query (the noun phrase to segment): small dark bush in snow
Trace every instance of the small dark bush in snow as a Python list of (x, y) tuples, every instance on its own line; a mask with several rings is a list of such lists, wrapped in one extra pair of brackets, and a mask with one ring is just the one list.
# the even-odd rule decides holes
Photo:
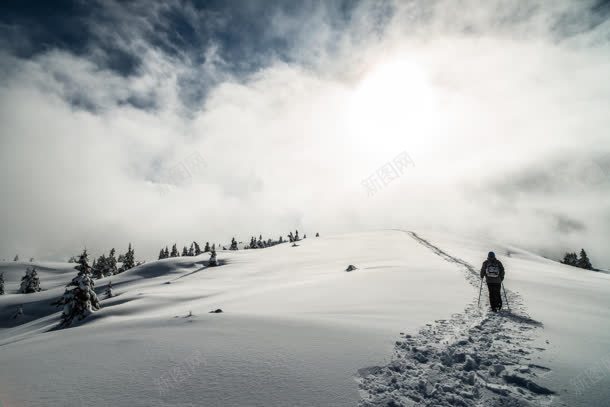
[(350, 264), (346, 269), (345, 271), (349, 272), (358, 269), (355, 266)]
[(16, 313), (13, 317), (13, 319), (16, 319), (20, 317), (24, 314), (23, 310), (23, 306), (19, 306), (19, 307)]
[(210, 311), (210, 313), (221, 313), (223, 312), (222, 309), (218, 309)]

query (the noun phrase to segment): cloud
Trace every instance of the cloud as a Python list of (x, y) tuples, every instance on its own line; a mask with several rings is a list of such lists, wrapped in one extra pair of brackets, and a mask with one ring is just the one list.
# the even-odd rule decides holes
[[(51, 39), (46, 47), (35, 46), (25, 55), (4, 41), (0, 58), (0, 119), (3, 124), (0, 158), (6, 169), (0, 176), (3, 256), (66, 257), (86, 246), (96, 255), (113, 246), (123, 250), (131, 240), (141, 258), (153, 258), (162, 245), (197, 241), (225, 242), (234, 235), (243, 241), (251, 234), (275, 235), (296, 228), (310, 234), (390, 227), (438, 227), (486, 236), (558, 255), (562, 249), (590, 248), (593, 261), (604, 267), (610, 260), (603, 244), (609, 233), (607, 168), (610, 87), (605, 79), (610, 68), (607, 10), (592, 3), (570, 1), (518, 3), (496, 0), (482, 4), (474, 1), (306, 3), (302, 7), (245, 1), (240, 7), (199, 8), (187, 2), (98, 3), (95, 15), (88, 12), (69, 21), (87, 21), (83, 37), (77, 44)], [(360, 183), (401, 152), (407, 151), (416, 165), (370, 198)], [(28, 36), (28, 26), (4, 23), (5, 30)], [(600, 163), (593, 184), (590, 161)], [(194, 169), (192, 159), (206, 163)], [(566, 167), (571, 177), (557, 175)]]

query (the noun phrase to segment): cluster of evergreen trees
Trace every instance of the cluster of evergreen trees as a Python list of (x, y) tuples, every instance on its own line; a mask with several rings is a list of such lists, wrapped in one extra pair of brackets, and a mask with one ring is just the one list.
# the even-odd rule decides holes
[(4, 295), (4, 273), (0, 273), (0, 295)]
[(574, 253), (566, 253), (561, 263), (576, 267), (577, 267), (589, 270), (594, 270), (594, 269), (584, 249), (581, 249), (579, 257)]
[(182, 254), (179, 252), (176, 244), (173, 244), (171, 252), (169, 250), (167, 246), (165, 248), (160, 250), (158, 258), (159, 260), (173, 257), (188, 256), (197, 256), (203, 253), (210, 252), (216, 248), (214, 243), (211, 248), (209, 242), (206, 242), (203, 252), (201, 249), (199, 244), (195, 241), (191, 243), (190, 247), (184, 246), (182, 250)]
[(249, 245), (244, 248), (249, 249), (256, 249), (270, 247), (277, 244), (284, 243), (283, 238), (281, 235), (277, 241), (274, 241), (270, 238), (266, 240), (262, 239), (262, 235), (259, 235), (258, 241), (255, 236), (251, 237)]
[[(287, 242), (293, 243), (302, 240), (297, 229), (294, 234), (291, 230), (287, 236), (287, 240), (284, 240), (284, 236), (280, 236), (278, 240), (274, 240), (270, 239), (264, 240), (260, 234), (258, 240), (257, 240), (255, 236), (251, 237), (249, 245), (244, 248), (249, 249), (256, 249), (269, 247)], [(308, 235), (304, 234), (302, 239), (306, 239)], [(319, 233), (316, 233), (316, 237), (319, 237)]]
[[(140, 262), (136, 263), (135, 256), (135, 251), (132, 247), (131, 242), (129, 244), (127, 252), (118, 256), (118, 259), (114, 257), (116, 252), (114, 248), (111, 249), (108, 256), (102, 254), (98, 259), (94, 259), (92, 266), (92, 274), (94, 278), (98, 279), (118, 274), (128, 270), (141, 264)], [(77, 261), (73, 256), (69, 262), (80, 262), (80, 256)], [(121, 268), (117, 268), (117, 262), (122, 262)]]

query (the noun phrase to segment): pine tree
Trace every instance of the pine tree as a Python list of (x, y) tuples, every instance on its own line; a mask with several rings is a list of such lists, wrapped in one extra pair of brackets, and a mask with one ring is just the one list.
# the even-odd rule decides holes
[(15, 263), (17, 261), (19, 261), (19, 258), (18, 253), (14, 258)]
[(299, 241), (300, 240), (298, 231), (297, 229), (295, 235), (294, 239), (295, 241)]
[(303, 239), (307, 239), (305, 238), (307, 237), (305, 233), (303, 236)]
[(288, 236), (289, 238), (289, 242), (294, 242), (294, 237), (292, 232), (290, 232)]
[(197, 242), (193, 242), (195, 249), (194, 253), (196, 257), (197, 256), (200, 255), (202, 252), (200, 247)]
[(194, 256), (195, 254), (194, 246), (193, 242), (190, 246), (189, 250), (188, 251), (188, 256)]
[(158, 256), (158, 260), (164, 259), (165, 258), (164, 255), (164, 249), (161, 249)]
[(171, 252), (170, 257), (179, 257), (179, 253), (177, 249), (177, 245), (175, 243), (172, 247), (172, 251)]
[(123, 272), (135, 267), (135, 252), (132, 248), (131, 243), (129, 243), (128, 250), (123, 259), (123, 264), (120, 271)]
[(166, 246), (164, 253), (164, 258), (168, 258), (170, 257), (170, 253), (168, 247)]
[(212, 246), (212, 251), (214, 251), (214, 253), (216, 249), (216, 245), (215, 242)]
[(236, 241), (234, 237), (233, 236), (231, 243), (230, 250), (238, 250), (237, 242)]
[(184, 246), (182, 252), (182, 256), (188, 256), (188, 250), (186, 246)]
[(107, 261), (106, 257), (103, 253), (98, 259), (96, 263), (95, 259), (92, 266), (92, 273), (94, 278), (99, 279), (104, 277), (106, 266)]
[(4, 273), (0, 273), (0, 295), (4, 295), (5, 294), (4, 287)]
[(593, 268), (591, 263), (584, 249), (581, 249), (580, 254), (580, 256), (577, 262), (577, 266), (584, 269), (590, 270)]
[(112, 248), (109, 253), (109, 255), (106, 259), (106, 262), (104, 272), (104, 276), (110, 276), (114, 275), (118, 273), (117, 266), (117, 259), (115, 258), (115, 254), (116, 252), (114, 248)]
[(21, 281), (20, 292), (23, 293), (32, 293), (41, 291), (40, 285), (40, 281), (35, 268), (33, 267), (27, 267), (26, 274), (22, 277)]
[(576, 253), (566, 253), (562, 262), (564, 264), (572, 266), (577, 266), (578, 260)]
[(113, 294), (112, 287), (112, 283), (110, 280), (106, 288), (105, 293), (106, 298), (110, 298), (114, 296)]
[[(94, 282), (91, 272), (91, 268), (88, 263), (88, 257), (86, 248), (79, 257), (78, 264), (75, 269), (79, 271), (76, 277), (68, 284), (63, 296), (51, 305), (59, 306), (63, 306), (62, 320), (59, 326), (61, 328), (69, 326), (73, 322), (74, 318), (81, 320), (97, 310), (101, 308), (100, 304), (94, 289)], [(67, 287), (75, 287), (70, 289)]]
[(204, 253), (210, 252), (211, 250), (209, 243), (210, 242), (206, 242), (204, 249)]
[(280, 236), (278, 241), (280, 244), (283, 243), (283, 236)]
[(216, 252), (214, 248), (212, 248), (209, 261), (208, 264), (208, 266), (217, 266), (218, 264), (216, 254)]
[(318, 232), (317, 231), (315, 237), (319, 237), (320, 236)]

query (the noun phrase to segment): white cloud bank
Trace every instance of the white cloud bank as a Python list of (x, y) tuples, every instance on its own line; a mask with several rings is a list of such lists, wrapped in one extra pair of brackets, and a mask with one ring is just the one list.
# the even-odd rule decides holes
[[(609, 21), (596, 21), (580, 1), (532, 2), (526, 7), (507, 2), (411, 2), (396, 3), (389, 18), (379, 30), (376, 3), (363, 3), (347, 25), (335, 26), (322, 4), (306, 17), (302, 30), (278, 14), (269, 30), (292, 36), (291, 63), (271, 57), (259, 71), (244, 77), (231, 75), (213, 45), (203, 50), (207, 63), (196, 65), (179, 56), (170, 56), (137, 37), (143, 26), (128, 26), (134, 41), (129, 45), (144, 61), (137, 75), (126, 77), (98, 66), (95, 52), (88, 58), (55, 49), (25, 61), (3, 52), (0, 91), (1, 150), (0, 257), (66, 257), (86, 246), (96, 255), (115, 246), (121, 251), (132, 241), (141, 258), (154, 258), (160, 247), (176, 242), (181, 246), (193, 240), (227, 242), (233, 235), (246, 241), (251, 234), (275, 235), (296, 228), (310, 234), (381, 228), (443, 227), (465, 233), (479, 233), (558, 256), (563, 249), (588, 248), (595, 265), (610, 266), (606, 243), (610, 232), (609, 191), (610, 66)], [(416, 166), (369, 198), (360, 182), (403, 150), (408, 152)], [(174, 172), (191, 157), (202, 157), (206, 166), (187, 180)], [(208, 94), (200, 104), (184, 104), (183, 92), (196, 92), (205, 87)], [(151, 107), (146, 110), (133, 107), (133, 99)], [(185, 77), (193, 89), (184, 88)], [(590, 171), (594, 159), (595, 177)]]

